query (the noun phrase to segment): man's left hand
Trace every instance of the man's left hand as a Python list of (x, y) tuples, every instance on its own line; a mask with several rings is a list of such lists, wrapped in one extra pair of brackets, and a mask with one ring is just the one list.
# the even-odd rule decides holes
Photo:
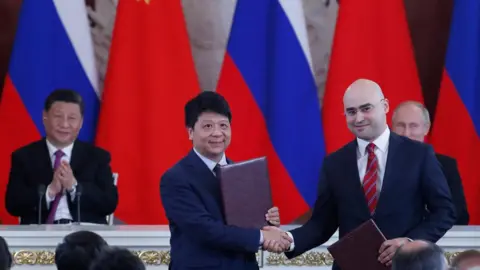
[(68, 162), (65, 161), (64, 160), (58, 168), (59, 172), (59, 177), (63, 187), (68, 191), (71, 191), (76, 183), (76, 180), (73, 174), (73, 172)]
[(266, 219), (271, 225), (279, 227), (280, 225), (280, 218), (279, 211), (278, 207), (271, 207), (273, 208), (269, 209), (266, 215)]
[(397, 238), (393, 239), (383, 242), (379, 250), (380, 255), (378, 259), (382, 264), (387, 264), (385, 265), (390, 266), (392, 263), (392, 259), (397, 249), (409, 241), (408, 238)]

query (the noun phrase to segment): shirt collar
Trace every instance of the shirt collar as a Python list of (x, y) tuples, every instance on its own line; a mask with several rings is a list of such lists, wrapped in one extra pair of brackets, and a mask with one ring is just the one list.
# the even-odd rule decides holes
[[(218, 163), (206, 157), (201, 154), (194, 148), (193, 149), (194, 151), (206, 165), (209, 169), (210, 171), (214, 171), (213, 170)], [(222, 165), (227, 165), (226, 157), (225, 153), (224, 153), (220, 161), (218, 164), (224, 166)]]
[(72, 143), (69, 145), (61, 149), (60, 149), (56, 147), (47, 139), (46, 140), (47, 147), (50, 155), (50, 157), (54, 156), (55, 152), (58, 150), (62, 150), (66, 157), (71, 158), (72, 151), (73, 149), (73, 144), (75, 143)]
[[(384, 153), (387, 152), (390, 133), (388, 126), (383, 133), (376, 139), (372, 142), (378, 149)], [(362, 156), (366, 154), (366, 148), (370, 142), (359, 138), (357, 138), (358, 149), (360, 153), (361, 157)]]

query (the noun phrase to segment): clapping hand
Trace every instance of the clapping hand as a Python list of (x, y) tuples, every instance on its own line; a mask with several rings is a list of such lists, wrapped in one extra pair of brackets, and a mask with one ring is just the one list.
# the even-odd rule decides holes
[(61, 164), (58, 168), (56, 172), (61, 183), (63, 187), (64, 188), (68, 191), (72, 190), (73, 186), (76, 182), (76, 181), (71, 168), (68, 162), (64, 161), (63, 160)]
[(60, 175), (57, 169), (54, 174), (53, 179), (49, 186), (48, 185), (47, 192), (49, 197), (54, 198), (57, 194), (62, 192), (63, 186), (62, 188), (62, 183), (60, 179)]

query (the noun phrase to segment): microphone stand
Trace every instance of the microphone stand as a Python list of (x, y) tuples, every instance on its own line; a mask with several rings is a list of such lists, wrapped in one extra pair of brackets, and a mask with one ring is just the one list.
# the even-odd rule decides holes
[(80, 205), (81, 203), (82, 187), (80, 183), (78, 183), (76, 189), (77, 208), (77, 222), (79, 226), (81, 222), (81, 216), (80, 212), (81, 208)]
[(38, 225), (41, 225), (42, 223), (42, 204), (42, 200), (44, 195), (46, 191), (46, 189), (45, 185), (41, 184), (38, 188), (39, 199), (38, 204)]

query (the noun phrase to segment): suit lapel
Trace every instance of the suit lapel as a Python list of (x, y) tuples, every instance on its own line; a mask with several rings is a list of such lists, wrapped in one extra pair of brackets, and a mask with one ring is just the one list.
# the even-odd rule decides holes
[(46, 143), (46, 139), (44, 139), (38, 142), (38, 155), (36, 155), (36, 161), (38, 165), (41, 172), (42, 173), (40, 174), (45, 176), (45, 178), (40, 177), (39, 179), (42, 179), (44, 184), (48, 185), (52, 180), (53, 178), (53, 169), (52, 162), (48, 148)]
[(195, 175), (199, 176), (198, 178), (205, 182), (210, 186), (210, 185), (219, 186), (218, 180), (215, 176), (209, 169), (203, 161), (198, 157), (196, 153), (192, 150), (188, 155), (187, 157), (188, 165), (192, 168), (195, 173)]
[(223, 205), (221, 196), (220, 185), (219, 181), (213, 173), (209, 169), (196, 153), (192, 150), (188, 155), (186, 160), (188, 165), (192, 170), (194, 176), (192, 184), (196, 185), (199, 189), (204, 190), (209, 193), (207, 197), (211, 197), (216, 203), (220, 214), (223, 218)]
[(360, 206), (363, 212), (370, 216), (370, 212), (368, 206), (363, 189), (361, 180), (359, 174), (358, 164), (357, 157), (357, 144), (356, 140), (348, 144), (347, 151), (347, 159), (345, 163), (346, 169), (345, 167), (345, 172), (349, 174), (345, 178), (352, 182), (347, 184), (354, 187), (354, 196), (355, 196), (354, 200), (360, 202)]
[(383, 178), (382, 185), (377, 205), (377, 210), (380, 210), (384, 203), (381, 203), (386, 199), (381, 198), (387, 197), (389, 192), (392, 192), (392, 187), (395, 181), (392, 180), (394, 173), (395, 164), (398, 164), (400, 151), (397, 150), (400, 144), (400, 141), (397, 135), (393, 133), (390, 133), (387, 161), (386, 163), (384, 176)]
[(81, 167), (82, 163), (85, 159), (84, 157), (85, 153), (83, 145), (79, 141), (75, 141), (71, 154), (70, 165), (75, 176)]

